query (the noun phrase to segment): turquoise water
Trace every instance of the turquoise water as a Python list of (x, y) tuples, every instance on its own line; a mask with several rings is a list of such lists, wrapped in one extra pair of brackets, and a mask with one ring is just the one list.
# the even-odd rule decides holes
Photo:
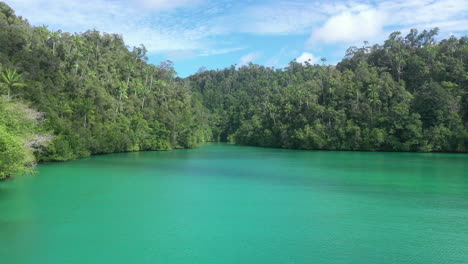
[(70, 162), (41, 165), (37, 176), (25, 176), (0, 184), (0, 264), (44, 263), (177, 263), (370, 263), (468, 263), (468, 155), (443, 154), (337, 152), (284, 150), (244, 147), (225, 144), (208, 144), (197, 149), (162, 152), (146, 152), (105, 155)]

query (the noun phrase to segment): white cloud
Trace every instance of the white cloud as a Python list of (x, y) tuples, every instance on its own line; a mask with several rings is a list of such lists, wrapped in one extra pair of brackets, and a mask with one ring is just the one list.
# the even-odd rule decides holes
[(231, 48), (215, 49), (203, 50), (200, 54), (199, 52), (199, 56), (206, 56), (219, 55), (233, 52), (245, 49), (246, 48), (239, 47), (237, 48)]
[[(267, 5), (263, 2), (250, 2), (241, 12), (234, 8), (232, 13), (224, 14), (216, 19), (213, 25), (225, 33), (238, 32), (273, 35), (284, 34), (301, 34), (313, 32), (320, 30), (328, 23), (336, 23), (335, 20), (350, 21), (356, 24), (360, 22), (366, 22), (371, 19), (376, 19), (362, 29), (363, 33), (367, 29), (376, 30), (380, 27), (402, 28), (409, 25), (416, 27), (434, 22), (448, 26), (447, 31), (452, 30), (451, 26), (455, 21), (466, 20), (468, 11), (468, 1), (464, 0), (384, 0), (372, 1), (364, 0), (360, 1), (352, 0), (324, 1), (297, 0), (291, 1), (276, 0), (278, 1), (269, 1)], [(369, 33), (367, 35), (376, 35), (384, 32), (382, 30)], [(464, 27), (456, 26), (457, 29), (468, 30), (468, 24)], [(351, 28), (346, 23), (341, 26)], [(352, 31), (357, 31), (353, 26)], [(376, 21), (378, 25), (373, 25)]]
[(238, 31), (250, 33), (265, 34), (287, 34), (293, 33), (297, 34), (301, 33), (305, 33), (310, 30), (310, 26), (324, 19), (324, 15), (316, 11), (319, 9), (319, 5), (311, 2), (298, 2), (290, 1), (288, 2), (281, 2), (274, 4), (249, 7), (240, 17), (236, 19), (239, 23), (233, 25)]
[(227, 48), (223, 49), (203, 49), (199, 51), (190, 49), (187, 49), (171, 50), (163, 53), (172, 61), (178, 61), (195, 58), (196, 57), (204, 57), (209, 56), (220, 55), (229, 53), (245, 49), (243, 48)]
[[(126, 44), (132, 46), (145, 45), (149, 52), (161, 52), (181, 50), (207, 50), (213, 47), (208, 39), (212, 32), (206, 28), (206, 19), (192, 20), (191, 13), (178, 15), (166, 12), (171, 8), (188, 7), (202, 1), (174, 0), (170, 1), (162, 0), (135, 0), (131, 2), (120, 0), (111, 1), (107, 0), (82, 1), (72, 0), (67, 1), (51, 0), (11, 0), (7, 3), (15, 10), (17, 14), (25, 17), (34, 25), (46, 24), (51, 29), (56, 30), (60, 29), (71, 32), (82, 32), (94, 28), (103, 32), (123, 34)], [(147, 9), (142, 9), (143, 5), (148, 5)]]
[(174, 61), (178, 61), (193, 58), (197, 56), (197, 55), (194, 50), (172, 50), (164, 53), (169, 60)]
[(177, 8), (186, 8), (195, 6), (200, 4), (204, 1), (202, 0), (136, 0), (136, 4), (137, 3), (141, 5), (145, 8), (149, 8), (155, 10), (165, 10)]
[(265, 66), (270, 67), (276, 67), (280, 66), (280, 58), (279, 56), (275, 56), (271, 58), (265, 62)]
[(290, 49), (292, 48), (286, 46), (286, 47), (281, 48), (276, 54), (268, 59), (264, 64), (264, 65), (268, 67), (281, 68), (287, 67), (289, 62), (291, 61), (291, 59), (296, 57), (300, 54), (298, 50), (294, 49)]
[(407, 31), (411, 28), (429, 29), (437, 26), (446, 32), (464, 32), (468, 31), (468, 1), (464, 0), (395, 0), (387, 1), (379, 1), (372, 5), (368, 4), (358, 4), (351, 2), (344, 2), (335, 9), (339, 13), (333, 13), (333, 8), (324, 6), (323, 10), (330, 13), (328, 17), (320, 26), (314, 28), (308, 41), (308, 45), (322, 43), (338, 43), (353, 44), (367, 40), (372, 42), (379, 41), (387, 37), (388, 33), (395, 30)]
[(240, 67), (244, 66), (250, 63), (250, 62), (254, 62), (257, 59), (261, 57), (261, 53), (257, 52), (251, 52), (253, 53), (249, 53), (241, 57), (237, 66)]
[(183, 50), (199, 50), (208, 48), (208, 44), (202, 39), (207, 36), (197, 29), (181, 29), (178, 31), (174, 28), (164, 28), (156, 29), (146, 25), (141, 25), (135, 24), (124, 28), (111, 30), (112, 31), (123, 30), (123, 35), (126, 43), (132, 46), (138, 45), (142, 42), (150, 52), (159, 52)]
[(388, 17), (386, 24), (391, 25), (415, 25), (436, 22), (458, 21), (461, 18), (467, 18), (468, 6), (468, 2), (465, 0), (396, 0), (392, 1), (384, 1), (379, 3), (377, 7), (381, 10), (385, 11), (393, 15)]
[(315, 56), (311, 53), (307, 52), (303, 52), (296, 60), (296, 62), (300, 63), (305, 64), (305, 62), (307, 62), (311, 64), (314, 64), (318, 62), (319, 60), (319, 58)]
[(313, 32), (308, 42), (311, 43), (319, 42), (330, 43), (342, 42), (347, 43), (351, 43), (364, 40), (367, 40), (381, 34), (383, 30), (383, 22), (385, 18), (385, 13), (373, 9), (369, 9), (354, 13), (347, 11), (332, 17), (328, 19), (326, 23), (321, 27)]
[[(95, 28), (101, 31), (122, 34), (127, 44), (133, 46), (144, 44), (149, 52), (163, 54), (169, 53), (182, 59), (192, 56), (208, 56), (236, 51), (246, 46), (242, 35), (235, 35), (241, 33), (255, 35), (309, 35), (309, 42), (319, 49), (325, 44), (356, 44), (368, 39), (371, 43), (384, 40), (390, 31), (399, 30), (404, 32), (411, 28), (427, 29), (437, 26), (441, 27), (441, 36), (451, 33), (465, 35), (468, 30), (468, 1), (464, 0), (347, 0), (325, 1), (295, 0), (243, 1), (221, 0), (214, 1), (202, 0), (95, 0), (91, 1), (73, 0), (6, 0), (16, 10), (18, 15), (24, 16), (34, 25), (49, 24), (51, 29), (60, 29), (71, 32), (81, 32)], [(267, 62), (271, 65), (278, 65), (284, 59), (273, 57)]]

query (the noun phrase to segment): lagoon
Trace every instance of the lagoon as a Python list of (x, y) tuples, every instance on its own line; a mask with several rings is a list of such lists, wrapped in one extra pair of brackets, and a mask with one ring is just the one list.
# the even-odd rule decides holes
[(142, 152), (102, 155), (70, 162), (45, 164), (38, 167), (38, 174), (33, 176), (20, 176), (0, 184), (0, 260), (4, 264), (69, 263), (206, 263), (358, 263), (362, 264), (389, 263), (468, 263), (468, 154), (443, 154), (311, 151), (271, 149), (212, 143), (195, 149), (155, 152)]

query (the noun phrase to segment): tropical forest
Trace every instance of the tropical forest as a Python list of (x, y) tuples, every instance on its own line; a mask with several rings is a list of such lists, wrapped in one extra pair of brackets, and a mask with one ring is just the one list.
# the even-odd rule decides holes
[(466, 0), (376, 1), (271, 0), (265, 1), (233, 0), (96, 0), (92, 1), (20, 0), (0, 1), (0, 264), (129, 264), (287, 264), (396, 264), (468, 264), (468, 7)]
[(194, 148), (204, 142), (234, 142), (242, 145), (294, 149), (426, 152), (468, 152), (468, 36), (436, 40), (438, 28), (391, 33), (382, 45), (365, 43), (360, 47), (350, 47), (346, 52), (345, 58), (336, 65), (327, 65), (325, 57), (320, 64), (291, 62), (283, 70), (252, 64), (239, 67), (233, 66), (219, 70), (202, 70), (186, 78), (177, 77), (171, 61), (164, 61), (157, 65), (148, 64), (145, 46), (127, 47), (121, 35), (90, 30), (82, 33), (72, 33), (49, 30), (47, 26), (31, 26), (26, 19), (17, 16), (7, 4), (0, 3), (0, 79), (2, 100), (0, 100), (0, 178), (6, 178), (27, 169), (39, 162), (52, 161), (65, 161), (97, 154), (149, 150), (167, 150), (179, 148)]

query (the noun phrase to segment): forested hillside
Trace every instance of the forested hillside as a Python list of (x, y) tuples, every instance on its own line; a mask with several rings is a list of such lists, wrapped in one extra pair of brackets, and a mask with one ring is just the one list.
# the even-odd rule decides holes
[(32, 26), (4, 3), (0, 1), (0, 179), (22, 171), (29, 165), (42, 161), (62, 161), (103, 153), (146, 150), (164, 150), (194, 147), (205, 141), (233, 141), (240, 144), (271, 147), (307, 149), (391, 151), (433, 151), (466, 152), (468, 148), (468, 37), (452, 38), (436, 42), (437, 29), (420, 33), (413, 29), (406, 37), (397, 32), (392, 34), (384, 44), (349, 49), (344, 60), (335, 66), (304, 64), (292, 62), (284, 70), (269, 68), (252, 64), (238, 68), (234, 66), (223, 70), (201, 72), (185, 79), (177, 78), (171, 62), (167, 61), (156, 66), (147, 63), (145, 46), (128, 48), (120, 35), (102, 33), (95, 30), (74, 34)]
[[(102, 33), (93, 30), (82, 33), (53, 32), (45, 26), (37, 27), (30, 26), (27, 21), (15, 15), (13, 10), (0, 1), (0, 90), (2, 99), (0, 101), (0, 135), (0, 179), (22, 168), (11, 163), (13, 159), (21, 164), (32, 163), (29, 153), (34, 153), (37, 161), (62, 161), (102, 153), (145, 150), (166, 150), (177, 148), (193, 147), (209, 138), (210, 134), (206, 119), (208, 114), (184, 81), (175, 77), (175, 72), (170, 62), (164, 62), (157, 66), (148, 64), (144, 46), (131, 48), (127, 47), (119, 35)], [(44, 121), (40, 122), (26, 118), (8, 118), (7, 112), (26, 104), (39, 113), (43, 113)], [(39, 147), (28, 144), (35, 136), (22, 136), (35, 134), (38, 129), (48, 136)]]
[(234, 141), (241, 144), (271, 147), (306, 149), (384, 151), (432, 151), (467, 152), (468, 146), (468, 37), (451, 38), (436, 42), (437, 29), (420, 32), (413, 30), (405, 36), (398, 32), (392, 33), (383, 45), (365, 46), (360, 48), (352, 47), (347, 50), (345, 58), (336, 66), (304, 64), (292, 62), (283, 71), (252, 64), (238, 69), (234, 67), (217, 71), (206, 71), (189, 77), (192, 88), (203, 95), (204, 105), (212, 111), (211, 125), (215, 139)]

